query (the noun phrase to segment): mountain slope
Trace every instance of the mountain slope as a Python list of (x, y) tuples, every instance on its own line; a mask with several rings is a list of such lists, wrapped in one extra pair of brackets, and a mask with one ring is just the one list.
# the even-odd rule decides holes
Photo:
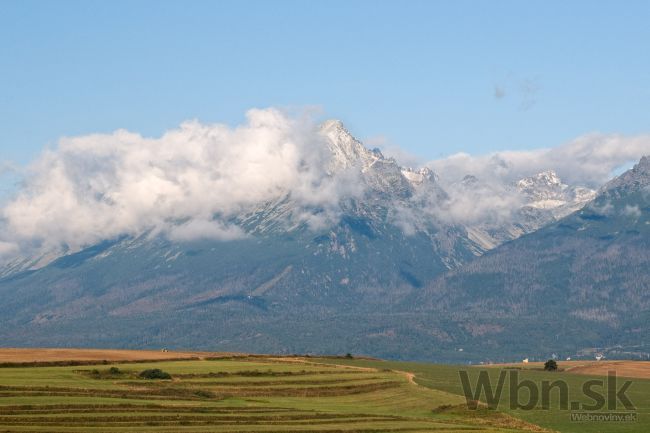
[[(174, 239), (153, 230), (135, 236), (126, 235), (57, 257), (47, 265), (13, 268), (0, 282), (0, 337), (5, 345), (75, 345), (139, 347), (188, 347), (208, 349), (279, 352), (357, 352), (395, 358), (450, 359), (459, 344), (470, 343), (480, 332), (456, 319), (465, 306), (457, 304), (454, 311), (441, 311), (423, 291), (435, 279), (449, 270), (459, 269), (499, 243), (520, 236), (556, 219), (561, 206), (580, 206), (585, 197), (574, 194), (556, 178), (552, 185), (532, 183), (519, 193), (516, 185), (510, 185), (520, 206), (509, 219), (469, 224), (454, 222), (443, 216), (455, 202), (431, 170), (400, 167), (397, 162), (363, 146), (339, 122), (329, 121), (320, 128), (331, 156), (327, 168), (328, 176), (347, 179), (345, 187), (351, 192), (332, 208), (306, 205), (290, 193), (279, 192), (276, 199), (248, 207), (220, 222), (244, 233), (231, 239)], [(548, 188), (557, 203), (531, 213), (532, 204)], [(191, 221), (174, 221), (177, 234), (197, 229)], [(469, 179), (461, 188), (483, 192), (478, 179)]]
[(546, 227), (501, 246), (473, 262), (438, 279), (419, 296), (418, 303), (423, 311), (434, 311), (452, 316), (460, 326), (473, 330), (481, 336), (475, 341), (479, 346), (508, 348), (524, 357), (534, 349), (531, 340), (537, 345), (536, 355), (543, 356), (544, 351), (572, 355), (588, 347), (596, 347), (607, 353), (620, 356), (621, 352), (644, 357), (650, 350), (647, 334), (650, 329), (650, 213), (650, 158), (644, 157), (635, 167), (603, 187), (594, 201), (585, 208)]

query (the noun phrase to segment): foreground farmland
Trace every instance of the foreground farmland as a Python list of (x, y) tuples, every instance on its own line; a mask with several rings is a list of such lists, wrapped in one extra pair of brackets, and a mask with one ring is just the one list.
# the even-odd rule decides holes
[[(562, 381), (567, 384), (572, 399), (584, 404), (592, 404), (593, 400), (582, 393), (582, 388), (585, 383), (592, 380), (604, 381), (608, 371), (616, 371), (620, 381), (631, 380), (632, 384), (626, 393), (636, 408), (637, 422), (577, 422), (571, 420), (570, 410), (561, 410), (556, 392), (550, 394), (550, 406), (546, 410), (538, 406), (531, 410), (511, 409), (508, 404), (510, 397), (510, 386), (509, 379), (505, 380), (498, 410), (550, 430), (565, 433), (640, 433), (650, 432), (650, 362), (612, 361), (599, 363), (582, 361), (560, 362), (560, 368), (565, 370), (554, 372), (542, 371), (543, 363), (495, 365), (485, 367), (474, 367), (371, 360), (340, 360), (332, 361), (322, 360), (322, 362), (333, 362), (365, 367), (395, 369), (411, 372), (414, 376), (414, 381), (424, 387), (459, 395), (463, 393), (459, 377), (459, 370), (465, 370), (475, 384), (481, 371), (487, 371), (493, 385), (497, 384), (499, 376), (504, 370), (509, 373), (516, 369), (521, 381), (532, 381), (540, 390), (542, 381)], [(526, 402), (528, 397), (525, 391), (519, 400)]]
[[(620, 376), (634, 377), (629, 396), (635, 404), (638, 421), (631, 423), (571, 422), (568, 411), (559, 409), (556, 394), (552, 395), (550, 409), (514, 410), (508, 407), (509, 388), (506, 382), (498, 411), (467, 410), (457, 372), (463, 368), (475, 381), (481, 368), (385, 361), (369, 359), (282, 357), (196, 352), (115, 351), (44, 349), (0, 349), (0, 432), (277, 432), (373, 433), (378, 432), (514, 432), (535, 431), (632, 433), (650, 431), (650, 363), (612, 361), (600, 363), (579, 362), (561, 363), (562, 371), (552, 373), (541, 371), (539, 364), (491, 366), (485, 369), (496, 385), (499, 373), (516, 369), (523, 379), (539, 383), (544, 380), (563, 380), (581, 401), (590, 402), (579, 391), (585, 381), (600, 377), (610, 370), (617, 370)], [(144, 379), (141, 372), (158, 368), (171, 376), (166, 379)]]
[[(215, 432), (418, 432), (444, 431), (517, 432), (542, 430), (509, 416), (484, 410), (471, 412), (463, 408), (464, 399), (457, 395), (416, 385), (409, 374), (384, 368), (329, 364), (308, 358), (286, 358), (242, 356), (147, 362), (139, 358), (135, 361), (118, 363), (82, 361), (69, 365), (57, 357), (57, 365), (37, 366), (6, 364), (0, 370), (0, 431), (33, 432)], [(171, 374), (171, 379), (143, 379), (140, 372), (157, 368)]]

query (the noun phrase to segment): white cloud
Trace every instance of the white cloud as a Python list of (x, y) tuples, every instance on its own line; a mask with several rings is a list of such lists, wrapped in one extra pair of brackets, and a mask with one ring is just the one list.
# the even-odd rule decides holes
[(19, 248), (17, 244), (9, 242), (0, 241), (0, 259), (9, 256), (9, 257), (13, 255), (18, 252)]
[(445, 222), (450, 223), (477, 224), (475, 223), (498, 224), (512, 220), (514, 214), (524, 203), (524, 197), (515, 190), (504, 185), (492, 183), (479, 183), (470, 187), (459, 184), (452, 185), (447, 188), (449, 192), (449, 201), (445, 203), (438, 213)]
[(587, 134), (558, 147), (525, 151), (506, 151), (477, 156), (461, 153), (455, 154), (443, 159), (432, 161), (426, 164), (440, 175), (441, 181), (450, 183), (458, 182), (466, 175), (473, 175), (484, 181), (491, 180), (502, 182), (511, 182), (550, 169), (555, 170), (564, 181), (571, 184), (598, 187), (611, 178), (614, 171), (620, 167), (639, 160), (643, 155), (650, 154), (650, 135), (627, 136), (612, 134)]
[[(197, 238), (230, 239), (245, 236), (245, 232), (228, 220), (263, 204), (288, 195), (295, 206), (290, 224), (305, 224), (318, 229), (325, 228), (339, 217), (341, 198), (362, 195), (364, 186), (354, 169), (329, 174), (331, 154), (317, 125), (305, 116), (290, 116), (276, 109), (254, 109), (247, 112), (247, 122), (237, 128), (219, 124), (207, 125), (191, 120), (157, 138), (148, 138), (122, 129), (110, 134), (99, 134), (61, 139), (57, 147), (46, 151), (24, 172), (21, 188), (0, 209), (0, 255), (10, 255), (22, 250), (76, 249), (125, 234), (138, 235), (145, 232), (162, 233), (174, 240), (189, 240)], [(391, 214), (407, 233), (413, 233), (422, 215), (443, 223), (506, 222), (522, 204), (522, 197), (511, 187), (514, 181), (550, 169), (555, 169), (565, 182), (575, 185), (601, 186), (616, 169), (650, 152), (650, 135), (632, 136), (591, 134), (555, 148), (526, 151), (508, 151), (480, 156), (459, 154), (427, 163), (439, 176), (437, 183), (443, 189), (421, 190), (407, 207), (397, 204)], [(411, 156), (395, 148), (386, 152), (414, 166), (419, 165)], [(475, 175), (479, 181), (468, 188), (460, 182), (467, 175)], [(411, 214), (414, 202), (421, 213), (417, 217)]]
[(492, 225), (499, 225), (513, 220), (515, 213), (524, 205), (524, 196), (507, 184), (492, 182), (482, 182), (478, 181), (471, 184), (461, 182), (444, 185), (444, 191), (441, 187), (430, 189), (426, 188), (418, 189), (411, 199), (409, 206), (396, 205), (390, 214), (392, 222), (399, 227), (408, 235), (415, 233), (419, 229), (426, 229), (420, 225), (423, 220), (433, 224), (453, 225), (459, 224), (470, 225), (479, 224)]
[(242, 229), (237, 226), (219, 221), (212, 220), (192, 219), (180, 225), (174, 225), (167, 227), (167, 235), (170, 240), (175, 241), (186, 241), (200, 238), (222, 240), (229, 240), (241, 238), (247, 235)]
[(614, 212), (615, 208), (613, 204), (612, 204), (610, 200), (607, 200), (601, 203), (593, 202), (586, 207), (597, 214), (606, 216), (610, 216)]
[(638, 205), (630, 206), (632, 205), (626, 205), (624, 209), (623, 207), (622, 213), (623, 215), (628, 216), (633, 218), (637, 218), (641, 217), (642, 213)]
[[(439, 183), (448, 195), (448, 200), (423, 199), (421, 207), (434, 218), (447, 223), (477, 224), (499, 224), (512, 220), (514, 215), (525, 203), (525, 198), (514, 186), (516, 181), (549, 170), (555, 170), (565, 184), (597, 189), (614, 176), (620, 169), (638, 161), (644, 155), (650, 154), (650, 135), (626, 136), (621, 135), (589, 134), (554, 148), (519, 151), (505, 151), (484, 155), (474, 155), (460, 153), (419, 165), (425, 165), (439, 175)], [(396, 219), (407, 227), (412, 227), (413, 216), (407, 218), (408, 212), (402, 210), (394, 213)], [(473, 176), (478, 179), (469, 186), (463, 180), (467, 176)]]
[(319, 207), (322, 218), (336, 213), (340, 192), (350, 188), (325, 173), (330, 156), (314, 123), (304, 118), (292, 118), (275, 109), (255, 110), (247, 112), (247, 123), (234, 128), (223, 125), (205, 125), (195, 121), (188, 122), (156, 139), (125, 131), (61, 139), (56, 149), (45, 151), (29, 169), (23, 186), (2, 210), (5, 241), (54, 247), (64, 244), (74, 249), (123, 234), (139, 234), (148, 230), (164, 232), (174, 239), (188, 239), (201, 236), (230, 239), (243, 234), (241, 230), (215, 221), (215, 215), (227, 218), (255, 205), (289, 193), (294, 202), (303, 207)]

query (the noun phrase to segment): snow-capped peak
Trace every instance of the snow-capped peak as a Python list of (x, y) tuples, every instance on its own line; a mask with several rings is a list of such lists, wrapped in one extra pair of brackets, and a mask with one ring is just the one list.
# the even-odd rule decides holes
[(332, 153), (331, 167), (332, 171), (349, 168), (353, 166), (357, 166), (363, 169), (371, 165), (379, 159), (384, 159), (380, 152), (375, 152), (368, 149), (360, 142), (353, 137), (340, 120), (327, 120), (321, 124), (320, 128), (321, 132), (327, 140), (328, 147)]
[(566, 202), (565, 191), (568, 186), (563, 183), (555, 171), (551, 170), (547, 170), (530, 177), (519, 180), (516, 184), (519, 191), (529, 198), (530, 201), (539, 205), (533, 207), (544, 207), (544, 208), (560, 206)]
[(595, 196), (595, 191), (582, 187), (570, 187), (563, 182), (554, 170), (547, 170), (530, 177), (519, 180), (516, 184), (517, 188), (528, 200), (527, 206), (539, 209), (564, 209), (568, 212), (575, 210), (580, 207)]
[(567, 185), (563, 184), (556, 172), (552, 170), (548, 170), (539, 173), (533, 176), (522, 179), (517, 182), (518, 188), (523, 191), (543, 188), (548, 189), (550, 188), (556, 190), (566, 189)]
[(428, 181), (434, 181), (434, 182), (438, 179), (436, 174), (433, 171), (426, 167), (419, 169), (413, 169), (409, 167), (403, 168), (401, 170), (402, 175), (412, 184), (417, 186), (422, 184)]

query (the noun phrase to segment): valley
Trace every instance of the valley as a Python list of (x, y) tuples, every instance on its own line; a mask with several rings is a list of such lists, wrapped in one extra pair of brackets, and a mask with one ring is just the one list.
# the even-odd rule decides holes
[[(227, 355), (171, 361), (141, 362), (152, 353), (122, 352), (123, 361), (118, 361), (118, 352), (108, 351), (104, 356), (115, 360), (89, 364), (60, 366), (65, 357), (32, 351), (35, 360), (51, 359), (54, 365), (0, 367), (0, 432), (155, 432), (326, 432), (330, 433), (377, 432), (460, 432), (468, 430), (487, 433), (540, 431), (544, 430), (505, 414), (485, 411), (471, 412), (462, 408), (463, 398), (458, 395), (417, 385), (403, 372), (351, 363), (339, 364), (335, 358), (278, 357), (266, 355)], [(141, 372), (158, 369), (170, 375), (170, 379), (144, 379)], [(67, 362), (71, 364), (85, 359), (83, 351), (69, 351)], [(183, 357), (187, 354), (169, 352), (169, 356)], [(3, 349), (5, 362), (13, 359)], [(15, 356), (14, 361), (24, 361), (24, 356)]]
[[(640, 432), (650, 428), (650, 382), (644, 362), (560, 363), (561, 372), (543, 372), (537, 364), (466, 366), (387, 361), (349, 356), (323, 357), (260, 355), (207, 352), (171, 352), (71, 349), (0, 349), (0, 431), (7, 432), (205, 432), (312, 432), (316, 433), (449, 432), (521, 433), (525, 432), (608, 433)], [(571, 393), (584, 403), (590, 400), (578, 392), (586, 381), (601, 378), (604, 369), (617, 371), (620, 376), (632, 376), (631, 371), (645, 371), (634, 379), (628, 395), (635, 406), (636, 421), (612, 423), (571, 421), (569, 411), (560, 408), (557, 394), (551, 394), (549, 409), (515, 410), (508, 406), (509, 386), (505, 388), (497, 410), (491, 410), (480, 404), (476, 410), (468, 409), (459, 378), (459, 371), (467, 371), (473, 382), (485, 370), (496, 383), (499, 372), (514, 369), (526, 380), (539, 384), (545, 380), (561, 380), (567, 384)]]

